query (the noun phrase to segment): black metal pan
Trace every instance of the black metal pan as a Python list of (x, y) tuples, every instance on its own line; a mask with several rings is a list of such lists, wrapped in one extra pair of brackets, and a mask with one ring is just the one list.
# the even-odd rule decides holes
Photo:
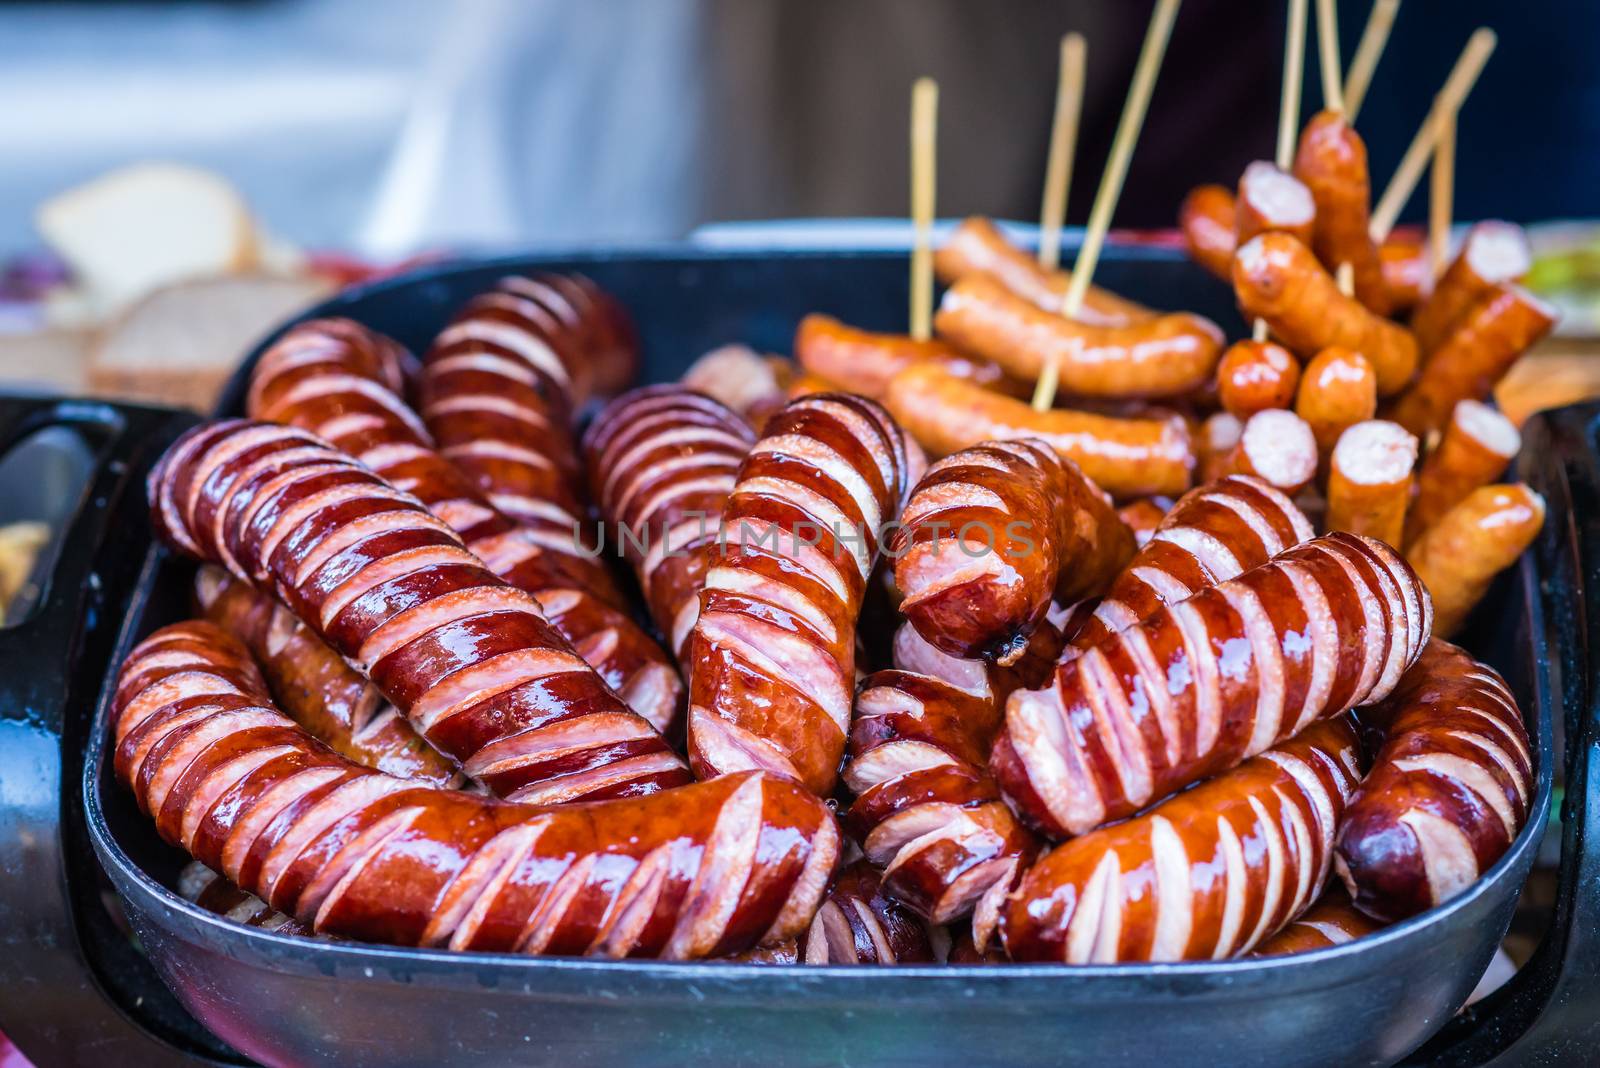
[[(158, 550), (127, 551), (144, 529), (121, 531), (97, 565), (130, 585), (121, 618), (72, 618), (76, 681), (58, 707), (63, 782), (81, 781), (81, 799), (66, 791), (56, 850), (70, 856), (84, 831), (127, 914), (142, 951), (185, 1009), (236, 1050), (270, 1064), (1007, 1064), (1350, 1064), (1395, 1062), (1441, 1031), (1421, 1055), (1437, 1063), (1483, 1063), (1517, 1043), (1550, 1046), (1546, 1017), (1593, 1027), (1565, 1006), (1597, 988), (1580, 952), (1595, 938), (1596, 860), (1581, 850), (1590, 815), (1589, 750), (1599, 733), (1589, 718), (1583, 542), (1595, 538), (1597, 477), (1586, 411), (1531, 429), (1524, 474), (1551, 499), (1550, 521), (1536, 551), (1497, 584), (1467, 643), (1508, 677), (1536, 739), (1539, 784), (1529, 826), (1506, 856), (1469, 891), (1442, 907), (1356, 943), (1297, 957), (1209, 964), (860, 969), (540, 959), (317, 943), (242, 928), (191, 906), (166, 889), (181, 859), (160, 842), (107, 771), (103, 708), (93, 699), (121, 654), (146, 633), (185, 614), (189, 568)], [(505, 272), (579, 267), (633, 307), (645, 336), (647, 379), (671, 378), (701, 351), (733, 338), (784, 352), (800, 314), (820, 309), (867, 327), (892, 328), (905, 308), (903, 255), (703, 253), (678, 249), (621, 257), (514, 260), (428, 271), (343, 296), (308, 314), (346, 314), (421, 348), (454, 307)], [(1504, 934), (1548, 815), (1556, 766), (1551, 715), (1566, 720), (1568, 784), (1561, 906), (1539, 956), (1499, 995), (1452, 1021)], [(1120, 249), (1101, 264), (1105, 284), (1157, 306), (1198, 308), (1239, 329), (1222, 287), (1169, 252)], [(133, 968), (125, 981), (97, 976), (92, 994), (131, 1018), (144, 1040), (169, 1042), (172, 1056), (230, 1059), (234, 1054), (181, 1021)], [(51, 931), (81, 931), (95, 903), (81, 855), (64, 869), (66, 919)], [(34, 1035), (26, 1011), (0, 1002), (0, 1024), (28, 1049), (85, 1049)], [(8, 873), (20, 850), (8, 826), (0, 830), (0, 869)], [(151, 1025), (127, 996), (136, 989), (167, 1015)], [(162, 427), (129, 469), (145, 463), (173, 431)], [(18, 968), (0, 961), (0, 989), (10, 998)], [(23, 879), (0, 882), (0, 902), (25, 890)], [(243, 369), (223, 403), (231, 411), (242, 395)], [(0, 784), (17, 772), (0, 749)], [(79, 957), (92, 973), (97, 966), (93, 942)], [(42, 932), (55, 901), (35, 909)], [(17, 653), (0, 633), (0, 657)]]

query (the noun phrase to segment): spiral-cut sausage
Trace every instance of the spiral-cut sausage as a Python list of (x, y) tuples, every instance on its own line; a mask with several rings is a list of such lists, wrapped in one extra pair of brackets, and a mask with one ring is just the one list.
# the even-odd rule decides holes
[(442, 454), (463, 471), (503, 513), (513, 519), (550, 553), (560, 554), (563, 566), (587, 587), (620, 604), (607, 569), (583, 550), (577, 534), (585, 508), (581, 496), (581, 466), (570, 426), (573, 414), (587, 395), (590, 361), (584, 359), (573, 311), (561, 317), (544, 300), (554, 288), (538, 280), (509, 278), (468, 303), (426, 351), (418, 398), (421, 415)]
[(313, 933), (308, 926), (273, 908), (253, 895), (242, 890), (199, 862), (191, 862), (180, 872), (177, 886), (180, 896), (206, 910), (242, 925), (284, 935), (308, 936)]
[(1343, 944), (1382, 929), (1384, 925), (1358, 910), (1339, 881), (1331, 879), (1321, 897), (1308, 909), (1270, 938), (1259, 944), (1251, 956), (1260, 957), (1307, 952)]
[(1224, 959), (1247, 951), (1276, 932), (1316, 898), (1328, 878), (1338, 821), (1360, 776), (1358, 741), (1348, 715), (1314, 725), (1297, 737), (1134, 818), (1069, 841), (1049, 853), (1030, 870), (1002, 913), (1000, 930), (1007, 952), (1015, 960), (1079, 963)]
[(315, 320), (295, 326), (260, 358), (253, 372), (247, 410), (252, 417), (299, 427), (321, 436), (400, 489), (412, 493), (463, 536), (466, 546), (509, 583), (535, 595), (549, 620), (626, 702), (659, 729), (667, 729), (681, 708), (682, 682), (658, 645), (625, 614), (602, 601), (586, 583), (585, 572), (571, 569), (572, 553), (555, 553), (497, 509), (458, 469), (435, 450), (419, 420), (379, 376), (370, 375), (365, 353), (399, 347), (348, 320)]
[(1065, 604), (1100, 593), (1134, 553), (1133, 535), (1116, 514), (1105, 494), (1041, 440), (984, 442), (935, 463), (915, 487), (889, 544), (903, 613), (925, 640), (954, 657), (993, 659), (1004, 663), (1019, 655), (1054, 599)]
[(648, 796), (546, 808), (421, 786), (355, 765), (313, 740), (273, 707), (245, 649), (209, 623), (187, 623), (161, 630), (137, 647), (120, 674), (111, 710), (116, 742), (115, 769), (164, 838), (268, 904), (323, 933), (399, 945), (538, 954), (695, 958), (724, 955), (795, 936), (810, 921), (836, 861), (840, 838), (827, 807), (794, 786), (755, 772)]
[(859, 860), (842, 870), (831, 884), (808, 929), (797, 939), (795, 963), (885, 965), (933, 962), (935, 958), (927, 927), (898, 901), (885, 894), (880, 873), (866, 860)]
[(1339, 832), (1337, 870), (1358, 907), (1381, 920), (1396, 921), (1446, 901), (1468, 887), (1509, 849), (1528, 819), (1535, 783), (1527, 729), (1510, 691), (1499, 674), (1447, 642), (1432, 640), (1388, 700), (1359, 712), (1362, 723), (1383, 733), (1384, 741), (1372, 769), (1350, 802)]
[(1174, 505), (1145, 546), (1134, 556), (1087, 618), (1075, 617), (1081, 626), (1067, 635), (1075, 651), (1087, 648), (1153, 615), (1158, 610), (1267, 562), (1275, 555), (1314, 536), (1310, 522), (1288, 498), (1264, 482), (1250, 476), (1232, 475), (1189, 491)]
[(1421, 650), (1432, 624), (1428, 594), (1410, 569), (1387, 545), (1336, 532), (1297, 545), (1250, 571), (1177, 602), (1062, 663), (1047, 688), (1013, 693), (1006, 705), (1006, 724), (991, 754), (990, 770), (1023, 818), (1053, 838), (1079, 834), (1132, 813), (1192, 783), (1217, 774), (1303, 730), (1310, 724), (1386, 696)]
[(381, 696), (376, 687), (351, 667), (276, 599), (233, 577), (220, 568), (206, 564), (198, 570), (195, 583), (196, 599), (204, 616), (244, 643), (260, 666), (275, 700), (298, 724), (335, 751), (363, 765), (398, 777), (447, 786), (459, 785), (461, 778), (457, 765), (422, 739), (408, 720)]
[(217, 564), (279, 598), (322, 639), (377, 685), (433, 746), (462, 762), (464, 770), (502, 796), (554, 801), (647, 792), (686, 781), (687, 771), (650, 724), (626, 706), (547, 621), (537, 598), (502, 581), (461, 545), (457, 535), (416, 500), (305, 431), (240, 419), (203, 424), (174, 442), (150, 476), (151, 516), (159, 534), (176, 549)]
[(742, 465), (725, 509), (724, 542), (706, 576), (699, 616), (689, 640), (690, 685), (689, 744), (691, 764), (701, 778), (753, 767), (794, 777), (822, 796), (832, 791), (844, 748), (853, 695), (855, 627), (877, 552), (879, 532), (902, 502), (908, 455), (901, 430), (876, 402), (849, 394), (812, 394), (792, 402), (775, 416)]
[(617, 547), (632, 563), (657, 626), (679, 657), (698, 614), (700, 589), (716, 549), (724, 506), (740, 465), (756, 439), (748, 424), (735, 412), (706, 395), (672, 384), (639, 388), (616, 399), (599, 415), (586, 437), (585, 446), (592, 496), (616, 538)]

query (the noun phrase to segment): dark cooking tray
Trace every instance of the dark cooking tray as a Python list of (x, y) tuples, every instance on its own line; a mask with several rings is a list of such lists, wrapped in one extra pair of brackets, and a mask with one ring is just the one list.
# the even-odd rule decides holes
[[(229, 1060), (236, 1056), (190, 1022), (108, 923), (84, 843), (91, 842), (149, 960), (188, 1010), (235, 1048), (269, 1063), (835, 1064), (1048, 1063), (1384, 1063), (1404, 1056), (1448, 1023), (1421, 1055), (1436, 1063), (1483, 1063), (1504, 1050), (1546, 1052), (1592, 1028), (1598, 858), (1582, 856), (1595, 728), (1590, 718), (1583, 559), (1600, 559), (1592, 410), (1572, 409), (1529, 428), (1524, 473), (1551, 499), (1550, 521), (1534, 552), (1496, 585), (1467, 643), (1507, 675), (1536, 739), (1539, 784), (1529, 828), (1486, 877), (1454, 902), (1366, 940), (1300, 957), (1215, 964), (856, 969), (540, 959), (314, 943), (241, 928), (186, 904), (165, 888), (182, 859), (160, 842), (106, 769), (102, 696), (113, 665), (138, 637), (185, 614), (189, 567), (148, 545), (132, 480), (178, 427), (150, 425), (142, 442), (124, 442), (118, 492), (82, 508), (69, 535), (85, 548), (75, 571), (64, 554), (41, 635), (0, 634), (8, 697), (26, 664), (47, 667), (30, 715), (36, 743), (22, 766), (0, 745), (0, 909), (20, 910), (29, 928), (0, 963), (0, 1025), (41, 1062), (172, 1063), (178, 1055)], [(904, 256), (889, 254), (735, 254), (672, 250), (621, 257), (567, 257), (429, 270), (339, 297), (311, 314), (347, 314), (421, 348), (459, 303), (507, 271), (581, 267), (633, 307), (645, 336), (647, 379), (671, 378), (704, 349), (734, 339), (785, 352), (800, 314), (823, 309), (865, 326), (891, 328), (904, 319)], [(1560, 904), (1538, 956), (1499, 994), (1451, 1021), (1500, 941), (1533, 858), (1552, 797), (1552, 713), (1566, 720), (1568, 783)], [(1100, 275), (1109, 286), (1158, 306), (1198, 308), (1239, 329), (1222, 287), (1173, 255), (1142, 249), (1111, 251)], [(83, 786), (63, 791), (58, 811), (35, 803), (19, 831), (8, 783), (46, 776)], [(111, 584), (88, 613), (73, 597), (89, 560)], [(16, 699), (0, 703), (0, 730), (15, 730)], [(233, 411), (242, 395), (243, 371), (223, 404)]]

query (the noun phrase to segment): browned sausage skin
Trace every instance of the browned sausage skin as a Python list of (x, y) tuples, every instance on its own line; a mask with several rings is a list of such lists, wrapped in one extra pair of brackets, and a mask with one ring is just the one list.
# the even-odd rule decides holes
[(1307, 952), (1343, 944), (1382, 929), (1384, 925), (1358, 910), (1351, 902), (1348, 894), (1337, 880), (1330, 880), (1327, 888), (1314, 904), (1276, 934), (1257, 946), (1252, 956), (1260, 957)]
[(1233, 192), (1221, 185), (1209, 184), (1196, 187), (1185, 198), (1180, 208), (1179, 225), (1188, 255), (1204, 268), (1226, 281), (1230, 275), (1232, 258), (1237, 246), (1237, 208)]
[(1469, 230), (1460, 250), (1442, 275), (1430, 296), (1416, 309), (1410, 324), (1423, 354), (1430, 354), (1441, 345), (1468, 311), (1500, 285), (1518, 282), (1531, 269), (1532, 255), (1527, 236), (1521, 227), (1511, 223), (1488, 220), (1476, 224)]
[(1315, 202), (1316, 218), (1311, 247), (1331, 274), (1348, 262), (1353, 272), (1355, 297), (1376, 315), (1387, 315), (1392, 310), (1377, 247), (1369, 234), (1370, 184), (1365, 144), (1341, 113), (1326, 110), (1313, 117), (1302, 132), (1293, 167), (1295, 176), (1308, 188)]
[[(974, 275), (989, 275), (1010, 291), (1047, 311), (1059, 313), (1071, 281), (1070, 271), (1047, 270), (1031, 255), (1007, 241), (996, 226), (986, 218), (970, 217), (956, 227), (934, 254), (935, 272), (948, 285)], [(1098, 326), (1123, 326), (1156, 317), (1157, 313), (1144, 306), (1097, 286), (1090, 285), (1076, 320)]]
[(1121, 418), (1080, 411), (1054, 410), (1036, 413), (1027, 402), (999, 394), (949, 375), (937, 367), (914, 365), (894, 376), (884, 402), (896, 419), (932, 457), (943, 457), (986, 441), (1036, 438), (1047, 442), (1058, 454), (1073, 461), (1095, 483), (1116, 497), (1179, 493), (1190, 486), (1194, 464), (1187, 427), (1181, 418)]
[(363, 765), (399, 777), (445, 786), (459, 786), (462, 778), (454, 761), (435, 750), (381, 694), (277, 600), (234, 578), (220, 568), (206, 564), (198, 570), (195, 583), (196, 599), (205, 617), (244, 643), (257, 661), (276, 701), (297, 723), (336, 752)]
[(1128, 563), (1090, 615), (1078, 618), (1079, 627), (1067, 635), (1075, 651), (1087, 648), (1153, 615), (1156, 611), (1267, 562), (1277, 554), (1314, 536), (1308, 518), (1284, 495), (1259, 479), (1235, 474), (1189, 491), (1170, 509), (1150, 539)]
[(995, 659), (1005, 664), (1019, 655), (1053, 600), (1066, 604), (1100, 593), (1134, 552), (1133, 536), (1104, 495), (1069, 461), (1061, 459), (1043, 441), (1027, 439), (1009, 442), (986, 442), (936, 462), (914, 489), (889, 544), (903, 613), (926, 641), (954, 657)]
[(1296, 545), (1262, 565), (1160, 610), (1061, 664), (1048, 687), (1012, 694), (1006, 705), (1006, 724), (991, 754), (990, 768), (1009, 801), (1032, 826), (1055, 838), (1076, 835), (1132, 813), (1192, 783), (1217, 774), (1322, 720), (1387, 695), (1421, 649), (1432, 623), (1428, 594), (1403, 560), (1381, 543), (1337, 532)]
[(436, 450), (417, 419), (364, 358), (368, 352), (398, 347), (348, 320), (315, 320), (294, 327), (261, 357), (253, 371), (247, 410), (254, 417), (307, 429), (357, 459), (398, 488), (411, 493), (461, 534), (468, 548), (508, 582), (536, 596), (552, 624), (630, 705), (660, 730), (669, 727), (681, 708), (683, 686), (660, 647), (623, 612), (604, 602), (583, 576), (598, 568), (593, 560), (574, 570), (576, 528), (570, 529), (565, 553), (550, 549), (547, 540), (519, 527)]
[[(1025, 384), (1009, 377), (995, 362), (969, 357), (938, 340), (920, 341), (905, 335), (875, 333), (851, 327), (829, 316), (813, 313), (801, 319), (794, 341), (794, 359), (809, 375), (833, 384), (834, 388), (881, 400), (893, 376), (911, 364), (926, 363), (937, 365), (949, 374), (1010, 395), (1023, 396), (1030, 392)], [(791, 389), (791, 394), (821, 390)]]
[(988, 275), (977, 275), (962, 279), (945, 292), (933, 320), (939, 335), (961, 350), (989, 359), (1017, 379), (1033, 383), (1052, 362), (1057, 367), (1062, 391), (1081, 397), (1117, 399), (1178, 396), (1200, 387), (1213, 372), (1222, 349), (1223, 332), (1210, 321), (1188, 313), (1173, 313), (1123, 326), (1094, 326), (1045, 310), (1011, 292)]
[(744, 461), (725, 508), (724, 538), (706, 575), (697, 620), (689, 640), (690, 687), (689, 744), (691, 764), (702, 779), (752, 767), (796, 778), (819, 795), (829, 794), (836, 780), (848, 730), (854, 684), (855, 626), (877, 554), (879, 534), (902, 502), (908, 458), (902, 431), (876, 402), (850, 394), (812, 394), (793, 401), (775, 416)]
[(1246, 952), (1283, 926), (1317, 897), (1329, 875), (1338, 820), (1359, 777), (1359, 743), (1347, 715), (1315, 724), (1296, 737), (1129, 820), (1075, 838), (1049, 853), (1029, 871), (1002, 913), (1000, 931), (1008, 954), (1015, 960), (1088, 963), (1222, 959)]
[(540, 954), (697, 958), (723, 955), (794, 936), (809, 922), (838, 856), (839, 837), (833, 817), (821, 803), (790, 784), (750, 772), (647, 797), (547, 809), (423, 786), (354, 765), (312, 739), (274, 708), (245, 649), (210, 623), (184, 623), (159, 631), (137, 647), (122, 668), (112, 706), (117, 773), (165, 839), (269, 905), (326, 934), (401, 945)]
[(1236, 216), (1236, 245), (1241, 245), (1260, 233), (1279, 229), (1290, 234), (1305, 243), (1312, 243), (1316, 217), (1316, 204), (1311, 191), (1295, 176), (1281, 170), (1272, 162), (1256, 161), (1248, 165), (1240, 178), (1235, 206)]
[(1502, 677), (1455, 646), (1434, 639), (1388, 699), (1359, 712), (1363, 723), (1381, 732), (1385, 739), (1371, 771), (1350, 802), (1339, 832), (1337, 869), (1359, 909), (1382, 920), (1396, 921), (1444, 902), (1464, 890), (1508, 850), (1527, 820), (1535, 784), (1528, 735), (1520, 713)]
[(163, 541), (186, 553), (223, 566), (283, 602), (325, 642), (374, 682), (435, 747), (462, 762), (464, 771), (500, 794), (551, 802), (648, 792), (687, 781), (687, 770), (646, 720), (631, 711), (546, 620), (538, 599), (498, 578), (415, 498), (396, 489), (358, 463), (300, 429), (228, 419), (196, 427), (171, 446), (149, 478), (153, 522)]
[(741, 416), (711, 398), (678, 385), (646, 386), (618, 397), (599, 415), (584, 438), (592, 494), (620, 549), (633, 565), (656, 625), (680, 659), (698, 613), (700, 591), (718, 540), (724, 505), (755, 436)]

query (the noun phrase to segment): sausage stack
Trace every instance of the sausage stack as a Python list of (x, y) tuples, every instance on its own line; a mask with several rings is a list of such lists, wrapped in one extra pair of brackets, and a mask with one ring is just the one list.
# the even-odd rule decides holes
[[(962, 223), (935, 259), (948, 286), (929, 342), (859, 330), (818, 313), (800, 323), (793, 362), (727, 347), (678, 383), (624, 390), (639, 358), (622, 304), (581, 277), (506, 278), (462, 308), (420, 360), (357, 322), (321, 319), (292, 328), (257, 365), (246, 419), (210, 422), (175, 442), (149, 479), (153, 523), (163, 542), (196, 561), (197, 620), (155, 631), (122, 664), (113, 705), (117, 774), (166, 840), (195, 858), (182, 889), (200, 905), (275, 934), (523, 953), (813, 964), (1159, 961), (1304, 951), (1354, 938), (1455, 896), (1511, 846), (1528, 817), (1535, 774), (1523, 720), (1501, 678), (1445, 640), (1539, 529), (1543, 504), (1527, 487), (1495, 483), (1519, 445), (1516, 429), (1484, 402), (1496, 375), (1550, 324), (1544, 307), (1515, 287), (1520, 243), (1504, 224), (1481, 224), (1434, 291), (1419, 295), (1409, 249), (1366, 242), (1365, 161), (1348, 127), (1321, 115), (1307, 129), (1293, 174), (1254, 164), (1237, 190), (1199, 189), (1185, 206), (1185, 234), (1272, 337), (1233, 345), (1198, 315), (1159, 312), (1093, 287), (1078, 318), (1061, 315), (1066, 275), (1042, 269), (983, 219)], [(1020, 399), (1047, 365), (1059, 370), (1065, 406), (1037, 414)], [(1350, 264), (1353, 297), (1333, 282), (1333, 264)], [(582, 433), (594, 397), (612, 397)]]

